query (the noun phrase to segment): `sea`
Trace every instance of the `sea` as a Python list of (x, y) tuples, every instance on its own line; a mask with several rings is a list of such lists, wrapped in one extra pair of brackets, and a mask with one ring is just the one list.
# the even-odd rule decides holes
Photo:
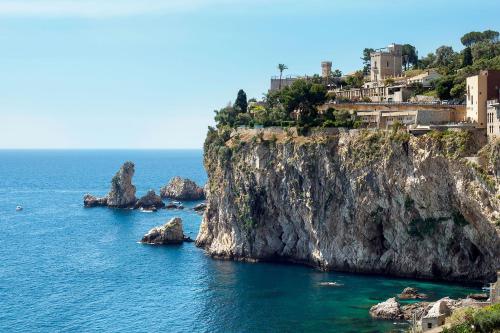
[[(309, 267), (272, 263), (248, 263), (214, 260), (192, 243), (175, 246), (151, 246), (137, 243), (147, 231), (177, 216), (183, 219), (186, 234), (192, 238), (196, 237), (202, 217), (190, 209), (199, 202), (185, 203), (186, 209), (181, 211), (162, 210), (155, 213), (101, 208), (87, 209), (83, 207), (83, 194), (106, 195), (111, 179), (124, 161), (135, 162), (136, 173), (133, 180), (139, 197), (151, 188), (157, 191), (174, 176), (188, 177), (202, 185), (208, 180), (203, 167), (201, 150), (19, 150), (2, 150), (0, 154), (0, 332), (341, 332), (403, 332), (407, 327), (406, 323), (371, 319), (368, 312), (370, 306), (394, 296), (408, 286), (415, 287), (435, 301), (443, 296), (462, 297), (481, 288), (475, 286), (333, 272), (322, 272)], [(336, 282), (339, 286), (324, 286), (323, 282)], [(20, 205), (25, 209), (16, 212), (16, 205)]]

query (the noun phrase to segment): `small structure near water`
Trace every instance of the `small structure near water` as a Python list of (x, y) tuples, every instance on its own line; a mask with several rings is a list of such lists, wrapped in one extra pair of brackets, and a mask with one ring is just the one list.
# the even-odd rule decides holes
[(500, 303), (500, 271), (497, 271), (497, 281), (494, 283), (490, 284), (490, 301), (492, 304), (499, 303)]
[(424, 317), (422, 319), (421, 325), (423, 333), (424, 332), (440, 326), (444, 325), (446, 317), (450, 315), (451, 311), (447, 304), (445, 300), (440, 300), (434, 303), (434, 304)]

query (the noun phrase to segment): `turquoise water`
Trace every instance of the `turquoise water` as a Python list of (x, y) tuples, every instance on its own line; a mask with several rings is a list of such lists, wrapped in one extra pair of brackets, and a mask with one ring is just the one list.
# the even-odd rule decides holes
[[(83, 209), (82, 196), (88, 192), (99, 195), (106, 194), (112, 176), (124, 161), (131, 160), (136, 164), (135, 182), (140, 196), (150, 188), (157, 189), (175, 175), (188, 177), (200, 183), (206, 182), (201, 151), (0, 151), (0, 332), (310, 332), (384, 332), (401, 330), (402, 326), (392, 322), (371, 320), (368, 314), (368, 307), (397, 293), (407, 286), (415, 286), (435, 299), (445, 296), (458, 297), (475, 290), (464, 286), (415, 281), (382, 277), (320, 272), (306, 267), (277, 264), (252, 264), (212, 260), (191, 243), (172, 247), (155, 247), (138, 244), (137, 240), (152, 227), (162, 224), (172, 216), (180, 216), (184, 221), (186, 232), (192, 239), (196, 236), (201, 218), (191, 211), (147, 213), (100, 208)], [(319, 282), (334, 281), (341, 283), (343, 287), (322, 287)], [(21, 213), (14, 210), (18, 203), (25, 208)]]

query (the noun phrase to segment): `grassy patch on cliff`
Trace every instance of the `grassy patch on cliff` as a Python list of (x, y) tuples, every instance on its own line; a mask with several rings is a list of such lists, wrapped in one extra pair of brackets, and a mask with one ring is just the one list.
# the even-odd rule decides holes
[(347, 154), (348, 160), (347, 162), (351, 164), (356, 168), (362, 168), (371, 165), (375, 162), (381, 160), (385, 157), (391, 157), (397, 147), (402, 147), (403, 145), (407, 145), (410, 139), (410, 135), (405, 131), (394, 127), (391, 131), (371, 130), (361, 130), (357, 136), (349, 143)]
[(464, 308), (456, 310), (453, 314), (447, 321), (451, 326), (448, 328), (444, 328), (443, 333), (473, 333), (478, 332), (483, 333), (496, 332), (500, 331), (500, 304), (495, 304), (490, 306), (489, 306), (482, 309)]
[(436, 230), (440, 223), (452, 220), (455, 225), (462, 227), (468, 225), (469, 223), (459, 211), (455, 211), (450, 217), (430, 218), (424, 218), (419, 217), (412, 219), (409, 225), (408, 234), (411, 236), (421, 239), (423, 239), (427, 236), (431, 236)]
[(500, 177), (500, 139), (495, 140), (489, 143), (485, 146), (478, 152), (478, 156), (484, 161), (486, 162), (485, 169), (487, 173), (497, 178)]
[(471, 132), (462, 130), (457, 131), (451, 130), (444, 131), (431, 131), (425, 136), (432, 139), (434, 144), (436, 144), (445, 156), (452, 159), (456, 159), (464, 156), (467, 151), (468, 146), (471, 142)]

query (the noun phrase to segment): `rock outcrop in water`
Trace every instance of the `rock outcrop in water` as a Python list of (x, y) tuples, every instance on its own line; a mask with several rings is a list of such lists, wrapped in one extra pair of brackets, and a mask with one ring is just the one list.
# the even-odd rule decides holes
[(165, 207), (165, 203), (162, 201), (161, 197), (156, 194), (154, 190), (149, 190), (146, 195), (142, 197), (136, 202), (135, 207), (137, 209), (151, 210), (155, 211), (159, 209), (161, 209)]
[(498, 185), (499, 181), (498, 142), (489, 145), (479, 153), (485, 156), (486, 165), (477, 165), (463, 158), (477, 153), (471, 134), (466, 132), (434, 133), (420, 137), (412, 137), (402, 132), (354, 131), (339, 131), (326, 134), (319, 133), (304, 137), (289, 132), (244, 130), (232, 135), (219, 131), (210, 131), (205, 144), (205, 166), (208, 173), (208, 205), (196, 243), (214, 257), (244, 260), (286, 261), (306, 264), (329, 270), (387, 274), (408, 277), (468, 281), (493, 280), (500, 265), (500, 242), (498, 224), (500, 217)]
[(179, 218), (172, 218), (169, 222), (162, 226), (151, 229), (146, 235), (144, 235), (141, 241), (143, 243), (155, 245), (159, 245), (180, 244), (184, 242), (188, 242), (192, 240), (184, 235), (182, 220)]
[(100, 198), (87, 194), (84, 197), (84, 206), (90, 208), (92, 207), (105, 206), (113, 208), (134, 208), (137, 201), (136, 195), (136, 189), (132, 182), (132, 178), (135, 171), (133, 162), (125, 162), (117, 173), (116, 173), (111, 182), (111, 189), (107, 196)]
[(451, 311), (464, 307), (474, 305), (474, 300), (469, 298), (456, 300), (446, 297), (434, 302), (422, 302), (412, 303), (402, 306), (395, 298), (391, 298), (385, 301), (375, 305), (370, 308), (369, 313), (373, 318), (391, 320), (405, 320), (409, 321), (413, 319), (414, 315), (416, 320), (420, 320), (425, 317), (435, 317), (444, 312), (449, 315)]
[(136, 195), (136, 187), (132, 183), (132, 179), (135, 172), (135, 165), (131, 162), (125, 162), (120, 169), (113, 178), (111, 184), (111, 189), (107, 197), (107, 203), (108, 207), (121, 208), (127, 208), (134, 207), (137, 201)]
[(403, 319), (403, 313), (401, 309), (400, 305), (396, 300), (396, 298), (392, 298), (373, 306), (369, 312), (372, 317), (380, 319), (387, 319), (394, 320)]
[(173, 177), (168, 184), (161, 189), (160, 194), (162, 198), (168, 198), (176, 200), (185, 200), (190, 201), (201, 200), (205, 198), (204, 190), (191, 180), (178, 177)]
[(427, 295), (419, 293), (417, 289), (409, 287), (408, 287), (404, 289), (401, 294), (398, 295), (398, 298), (401, 299), (423, 299), (427, 298)]
[(107, 206), (107, 197), (103, 197), (101, 198), (94, 196), (90, 194), (86, 194), (84, 197), (84, 206), (88, 208), (99, 207), (103, 206)]

